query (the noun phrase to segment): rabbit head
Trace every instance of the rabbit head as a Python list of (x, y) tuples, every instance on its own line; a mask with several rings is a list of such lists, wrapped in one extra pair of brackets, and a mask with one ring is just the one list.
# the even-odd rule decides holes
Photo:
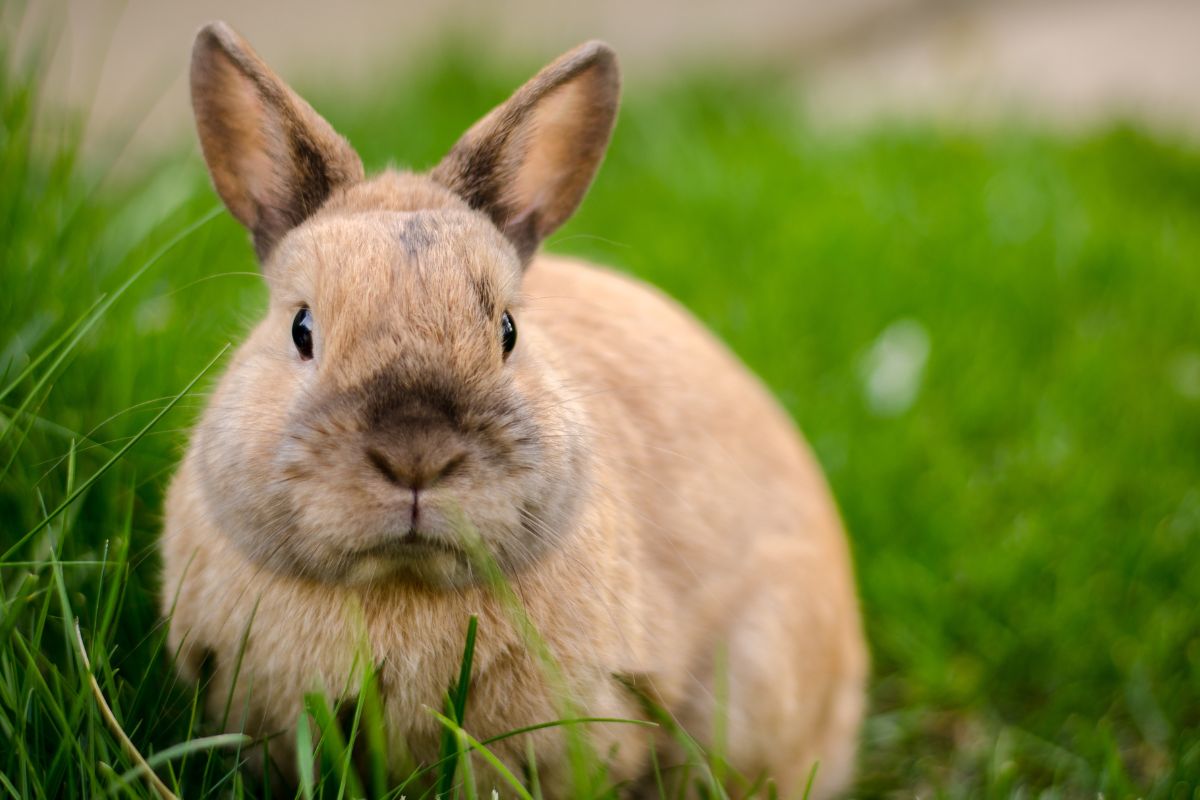
[(556, 369), (554, 343), (536, 324), (522, 325), (521, 277), (540, 241), (575, 211), (603, 156), (615, 118), (620, 79), (613, 52), (603, 43), (587, 43), (556, 60), (469, 130), (429, 174), (388, 171), (369, 180), (349, 143), (275, 75), (231, 28), (216, 22), (200, 30), (193, 53), (190, 82), (199, 137), (214, 185), (231, 213), (250, 231), (271, 294), (266, 315), (233, 358), (194, 437), (194, 452), (206, 513), (255, 562), (273, 570), (322, 581), (352, 583), (396, 576), (434, 585), (459, 585), (479, 578), (473, 549), (482, 545), (504, 572), (520, 571), (560, 543), (586, 490), (588, 459), (583, 424)]

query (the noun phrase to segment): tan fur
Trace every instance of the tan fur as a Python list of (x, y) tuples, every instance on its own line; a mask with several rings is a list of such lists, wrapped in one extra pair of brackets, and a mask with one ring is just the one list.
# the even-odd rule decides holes
[[(364, 665), (377, 665), (394, 760), (435, 761), (441, 729), (424, 707), (437, 708), (458, 666), (468, 616), (481, 617), (467, 727), (478, 739), (578, 712), (594, 716), (642, 716), (628, 683), (646, 690), (702, 743), (712, 739), (716, 695), (727, 695), (725, 747), (730, 764), (747, 775), (769, 772), (787, 796), (797, 796), (818, 759), (817, 797), (843, 787), (852, 768), (866, 665), (848, 553), (836, 511), (818, 468), (783, 411), (736, 359), (677, 305), (642, 283), (578, 262), (540, 255), (524, 271), (525, 253), (575, 209), (602, 156), (616, 104), (616, 63), (607, 47), (593, 43), (558, 60), (468, 133), (430, 177), (399, 172), (331, 184), (322, 203), (264, 249), (271, 306), (220, 382), (168, 494), (163, 602), (185, 675), (211, 668), (210, 713), (220, 714), (245, 642), (229, 726), (259, 734), (277, 733), (270, 755), (285, 775), (295, 779), (293, 732), (307, 690), (352, 698)], [(649, 769), (647, 729), (613, 724), (588, 727), (590, 741), (619, 780), (637, 780)], [(564, 796), (567, 772), (564, 736), (552, 729), (504, 741), (496, 750), (516, 770), (532, 741), (547, 796)], [(291, 157), (268, 139), (226, 134), (247, 127), (238, 120), (199, 125), (205, 152), (260, 165)], [(500, 593), (483, 581), (468, 541), (476, 535), (496, 561), (558, 667), (549, 669)], [(305, 305), (316, 319), (315, 358), (302, 361), (291, 341), (291, 318)], [(506, 359), (499, 344), (500, 314), (508, 309), (517, 323), (518, 342)], [(232, 209), (255, 177), (235, 175), (225, 189), (216, 166), (213, 178)], [(327, 162), (345, 163), (339, 142), (304, 133)], [(262, 64), (226, 28), (232, 63)], [(271, 168), (297, 179), (279, 191), (304, 193), (305, 171), (283, 162)], [(537, 221), (513, 228), (510, 212)], [(220, 94), (221, 82), (204, 81), (203, 92)]]

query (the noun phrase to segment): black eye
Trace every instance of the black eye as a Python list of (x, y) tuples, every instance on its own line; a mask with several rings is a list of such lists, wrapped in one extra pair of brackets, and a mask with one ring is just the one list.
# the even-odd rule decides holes
[(292, 337), (298, 352), (302, 359), (307, 360), (313, 358), (313, 317), (311, 311), (306, 307), (300, 309), (294, 318), (292, 325)]
[(512, 352), (515, 346), (517, 338), (517, 332), (515, 324), (512, 317), (507, 310), (502, 314), (501, 321), (501, 329), (502, 345), (505, 357)]

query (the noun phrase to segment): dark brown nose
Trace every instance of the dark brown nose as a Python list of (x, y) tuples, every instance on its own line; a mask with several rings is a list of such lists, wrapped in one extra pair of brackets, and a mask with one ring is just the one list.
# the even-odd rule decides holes
[(404, 489), (417, 490), (429, 488), (457, 471), (463, 465), (467, 453), (450, 451), (434, 453), (424, 453), (417, 451), (390, 453), (381, 448), (367, 447), (366, 452), (367, 461), (390, 482)]

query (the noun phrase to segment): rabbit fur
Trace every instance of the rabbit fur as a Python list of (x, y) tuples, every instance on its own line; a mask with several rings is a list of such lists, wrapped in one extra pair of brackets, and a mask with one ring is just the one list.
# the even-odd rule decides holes
[[(192, 95), (200, 141), (215, 187), (232, 214), (249, 229), (271, 294), (266, 315), (233, 356), (190, 440), (166, 501), (162, 603), (181, 674), (207, 683), (208, 713), (231, 729), (270, 737), (268, 770), (286, 782), (298, 779), (294, 737), (305, 693), (318, 691), (352, 704), (368, 667), (374, 672), (394, 766), (437, 761), (443, 728), (434, 716), (458, 670), (468, 618), (480, 619), (465, 726), (477, 740), (570, 715), (644, 718), (647, 699), (745, 776), (770, 775), (785, 798), (801, 794), (816, 762), (815, 797), (844, 788), (853, 767), (867, 664), (847, 543), (825, 480), (788, 416), (744, 366), (681, 307), (652, 287), (607, 269), (535, 252), (540, 242), (574, 212), (602, 159), (616, 115), (620, 76), (612, 50), (590, 42), (560, 57), (467, 132), (432, 172), (389, 170), (369, 179), (350, 144), (276, 76), (233, 29), (216, 22), (199, 31), (192, 59)], [(600, 722), (582, 727), (586, 744), (608, 761), (611, 780), (645, 785), (653, 743), (662, 762), (670, 757), (672, 737), (648, 727)], [(517, 775), (532, 752), (545, 796), (571, 796), (568, 734), (553, 727), (500, 741), (492, 749)], [(311, 313), (311, 359), (299, 351), (294, 329), (305, 308)], [(500, 333), (507, 312), (518, 333), (510, 354)]]

